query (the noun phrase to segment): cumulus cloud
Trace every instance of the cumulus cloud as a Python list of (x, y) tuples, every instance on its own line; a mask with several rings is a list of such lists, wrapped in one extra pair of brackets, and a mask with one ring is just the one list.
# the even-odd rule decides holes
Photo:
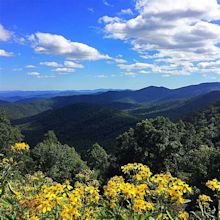
[(60, 67), (61, 68), (57, 68), (53, 70), (54, 72), (65, 73), (71, 73), (75, 71), (75, 69), (74, 68)]
[[(192, 62), (209, 62), (217, 59), (220, 55), (220, 25), (216, 21), (220, 20), (220, 5), (217, 0), (162, 0), (135, 0), (135, 7), (137, 14), (130, 19), (123, 19), (119, 17), (114, 17), (104, 16), (98, 20), (104, 23), (104, 30), (107, 37), (130, 42), (134, 50), (138, 52), (142, 57), (146, 57), (148, 59), (152, 59), (156, 62), (166, 62), (169, 69), (178, 72), (179, 74), (194, 71), (199, 71), (199, 66)], [(171, 68), (170, 64), (177, 64), (177, 68)], [(181, 67), (178, 66), (184, 64), (187, 68)], [(191, 63), (195, 67), (188, 67)]]
[(71, 61), (64, 61), (64, 66), (68, 68), (75, 68), (73, 69), (77, 68), (81, 68), (85, 67), (81, 64)]
[(123, 70), (126, 71), (125, 74), (125, 75), (129, 76), (131, 72), (136, 74), (138, 73), (142, 74), (151, 73), (158, 73), (168, 75), (188, 75), (199, 70), (197, 66), (194, 66), (193, 64), (186, 66), (188, 65), (182, 64), (172, 64), (174, 63), (168, 64), (166, 63), (158, 65), (159, 64), (153, 63), (155, 64), (149, 63), (135, 62), (137, 63), (127, 64), (118, 64), (118, 67)]
[(75, 71), (75, 69), (80, 68), (84, 68), (84, 66), (82, 64), (75, 62), (67, 60), (62, 64), (52, 61), (50, 61), (40, 62), (40, 65), (51, 67), (56, 68), (52, 70), (55, 72), (62, 73), (71, 73)]
[(58, 62), (50, 61), (46, 61), (44, 62), (40, 62), (40, 65), (51, 67), (60, 67), (63, 65), (56, 63)]
[(71, 60), (92, 60), (109, 59), (108, 55), (101, 54), (98, 50), (92, 47), (82, 43), (76, 42), (71, 42), (73, 41), (67, 39), (61, 35), (52, 34), (48, 33), (37, 33), (30, 36), (29, 35), (29, 40), (31, 40), (32, 41), (35, 52), (39, 53), (55, 55), (63, 56)]
[(153, 67), (153, 65), (151, 64), (146, 63), (142, 63), (136, 62), (138, 63), (128, 64), (119, 64), (118, 66), (122, 69), (128, 71), (137, 70), (148, 69), (152, 69)]
[(53, 75), (44, 75), (39, 72), (28, 72), (27, 75), (35, 77), (40, 79), (41, 78), (46, 78), (44, 79), (49, 78), (54, 78), (57, 76)]
[(2, 49), (0, 49), (0, 56), (6, 57), (10, 57), (14, 55), (13, 52), (9, 52)]
[(220, 74), (220, 60), (215, 60), (217, 61), (209, 62), (201, 62), (197, 64), (197, 65), (201, 72), (211, 72)]
[(7, 30), (3, 27), (4, 26), (0, 24), (0, 41), (7, 41), (11, 38), (12, 34)]

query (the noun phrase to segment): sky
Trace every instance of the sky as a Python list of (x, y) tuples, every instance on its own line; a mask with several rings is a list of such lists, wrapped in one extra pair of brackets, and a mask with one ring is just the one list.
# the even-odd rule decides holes
[(212, 0), (79, 0), (0, 0), (0, 90), (72, 90), (105, 88), (120, 89), (137, 89), (152, 85), (173, 88), (206, 82), (220, 82), (220, 1)]

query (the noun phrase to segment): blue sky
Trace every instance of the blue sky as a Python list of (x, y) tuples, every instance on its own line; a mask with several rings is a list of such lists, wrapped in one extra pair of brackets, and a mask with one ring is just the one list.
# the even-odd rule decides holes
[(172, 88), (204, 82), (220, 81), (220, 10), (219, 1), (211, 0), (101, 0), (0, 0), (0, 90), (35, 90), (70, 89), (125, 88), (136, 89), (151, 85), (162, 86)]

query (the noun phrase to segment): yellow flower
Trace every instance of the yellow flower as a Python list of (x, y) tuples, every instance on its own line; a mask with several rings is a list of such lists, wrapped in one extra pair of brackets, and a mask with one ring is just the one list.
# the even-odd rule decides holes
[(145, 201), (142, 199), (135, 199), (133, 203), (133, 210), (139, 214), (149, 211), (153, 211), (154, 210), (154, 206), (153, 203)]
[(132, 164), (130, 163), (126, 165), (121, 167), (123, 173), (125, 174), (129, 174), (129, 175), (133, 173), (134, 175), (134, 179), (139, 181), (148, 179), (152, 174), (149, 168), (149, 167), (146, 166), (140, 163), (134, 163)]
[(29, 149), (29, 145), (25, 143), (16, 143), (15, 145), (11, 146), (11, 150), (14, 152), (24, 151), (28, 151)]
[(203, 204), (208, 204), (208, 202), (212, 202), (212, 200), (209, 196), (202, 194), (203, 195), (199, 195), (199, 201)]
[(122, 193), (125, 197), (125, 198), (129, 199), (130, 198), (134, 198), (136, 195), (136, 189), (135, 185), (134, 185), (130, 183), (123, 183), (122, 185), (121, 183), (120, 189)]
[(180, 211), (178, 217), (182, 220), (187, 220), (189, 218), (189, 214), (185, 211)]
[(220, 182), (216, 179), (212, 179), (214, 180), (208, 180), (208, 182), (206, 184), (207, 187), (214, 191), (216, 190), (216, 191), (220, 192)]

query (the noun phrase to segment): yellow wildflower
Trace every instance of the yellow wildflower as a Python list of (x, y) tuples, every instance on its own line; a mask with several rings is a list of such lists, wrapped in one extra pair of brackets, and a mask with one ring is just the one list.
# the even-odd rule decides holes
[(185, 211), (180, 211), (178, 217), (182, 220), (187, 220), (189, 218), (189, 214)]
[(133, 203), (133, 210), (139, 214), (149, 211), (153, 211), (154, 210), (154, 206), (153, 203), (145, 201), (146, 200), (140, 199), (135, 199)]
[(201, 195), (199, 195), (199, 201), (203, 204), (208, 204), (208, 202), (212, 202), (212, 199), (210, 198), (211, 197), (203, 194)]
[(208, 180), (208, 182), (206, 184), (207, 187), (214, 191), (216, 190), (216, 191), (220, 192), (220, 182), (216, 179), (212, 179), (214, 180)]
[(29, 145), (25, 143), (16, 143), (15, 145), (11, 146), (11, 150), (14, 152), (24, 151), (28, 151), (29, 149)]

